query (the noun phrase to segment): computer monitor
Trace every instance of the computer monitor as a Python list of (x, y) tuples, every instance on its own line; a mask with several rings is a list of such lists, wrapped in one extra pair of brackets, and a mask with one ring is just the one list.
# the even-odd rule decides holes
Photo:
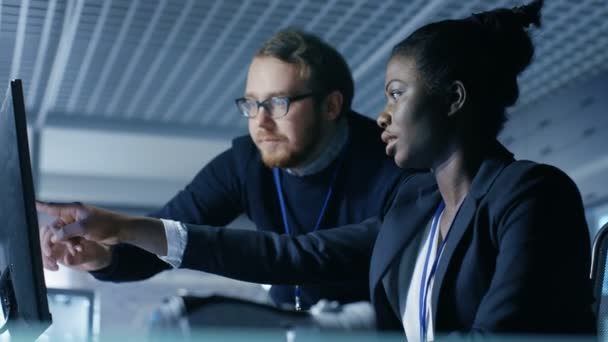
[(0, 272), (0, 296), (4, 317), (0, 325), (0, 332), (6, 332), (39, 336), (52, 323), (48, 304), (42, 264), (37, 216), (34, 197), (34, 190), (27, 133), (26, 117), (21, 80), (15, 80), (10, 82), (0, 109)]

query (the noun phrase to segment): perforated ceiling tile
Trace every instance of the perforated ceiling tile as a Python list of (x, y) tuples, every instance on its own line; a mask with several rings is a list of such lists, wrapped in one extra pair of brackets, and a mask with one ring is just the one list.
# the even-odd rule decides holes
[[(433, 21), (460, 17), (501, 6), (517, 6), (526, 1), (502, 0), (392, 0), (376, 1), (354, 0), (250, 0), (199, 1), (193, 0), (0, 0), (0, 84), (7, 84), (10, 77), (24, 80), (29, 121), (39, 128), (51, 125), (82, 127), (98, 127), (165, 134), (186, 134), (227, 138), (246, 131), (247, 122), (236, 110), (233, 99), (242, 95), (250, 59), (260, 44), (278, 30), (290, 26), (316, 33), (343, 53), (352, 70), (356, 84), (354, 109), (374, 118), (383, 107), (384, 68), (392, 47), (418, 27)], [(588, 205), (606, 200), (608, 193), (596, 190), (608, 187), (608, 156), (605, 148), (608, 144), (608, 120), (606, 114), (608, 86), (608, 4), (605, 0), (547, 0), (543, 9), (543, 27), (531, 31), (536, 48), (534, 62), (520, 76), (520, 98), (515, 107), (509, 109), (509, 119), (500, 139), (521, 158), (529, 158), (560, 166), (575, 179)]]
[[(356, 83), (355, 109), (374, 117), (384, 104), (382, 92), (384, 69), (391, 47), (418, 27), (432, 21), (459, 17), (496, 7), (521, 5), (521, 1), (503, 0), (414, 0), (410, 1), (310, 0), (288, 2), (277, 0), (227, 1), (167, 0), (28, 0), (0, 0), (0, 38), (3, 48), (0, 52), (0, 80), (6, 83), (11, 76), (24, 79), (28, 109), (40, 128), (55, 119), (68, 117), (74, 120), (136, 126), (144, 122), (161, 132), (185, 127), (194, 128), (202, 135), (219, 130), (228, 134), (242, 132), (246, 124), (231, 101), (242, 94), (248, 65), (257, 47), (274, 32), (287, 26), (296, 26), (320, 35), (344, 54), (352, 69)], [(608, 2), (600, 0), (571, 1), (545, 0), (542, 29), (532, 31), (536, 47), (535, 61), (520, 77), (521, 96), (517, 106), (509, 111), (514, 113), (573, 82), (592, 78), (608, 68)]]

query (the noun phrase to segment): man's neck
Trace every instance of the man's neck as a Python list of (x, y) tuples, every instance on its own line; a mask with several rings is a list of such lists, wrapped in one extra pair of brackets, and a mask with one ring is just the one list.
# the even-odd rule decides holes
[(291, 168), (285, 169), (289, 173), (298, 176), (305, 176), (317, 173), (329, 166), (340, 154), (348, 139), (348, 126), (347, 119), (345, 117), (338, 119), (336, 126), (330, 137), (319, 147), (319, 152), (301, 165)]

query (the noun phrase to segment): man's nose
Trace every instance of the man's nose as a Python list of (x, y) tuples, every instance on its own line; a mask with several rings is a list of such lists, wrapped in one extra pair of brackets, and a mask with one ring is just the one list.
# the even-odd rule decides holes
[(257, 112), (255, 118), (256, 122), (257, 120), (257, 125), (263, 127), (267, 127), (274, 124), (274, 120), (272, 119), (271, 114), (266, 108), (265, 106), (261, 105), (260, 104), (257, 108)]

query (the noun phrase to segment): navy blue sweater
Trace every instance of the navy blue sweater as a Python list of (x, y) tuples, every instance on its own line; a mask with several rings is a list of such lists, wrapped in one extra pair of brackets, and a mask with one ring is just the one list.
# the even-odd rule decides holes
[[(233, 140), (232, 147), (218, 156), (202, 169), (190, 183), (162, 208), (150, 216), (165, 218), (198, 225), (225, 226), (243, 212), (256, 224), (256, 229), (284, 233), (284, 228), (277, 193), (271, 170), (262, 163), (259, 152), (249, 136), (242, 136)], [(380, 130), (373, 121), (354, 112), (348, 115), (349, 129), (349, 140), (342, 153), (341, 162), (332, 196), (320, 225), (320, 230), (360, 222), (370, 217), (379, 215), (399, 182), (407, 173), (400, 169), (384, 154), (384, 145), (380, 139)], [(334, 161), (325, 169), (314, 175), (299, 177), (281, 171), (282, 186), (287, 206), (287, 214), (292, 233), (299, 234), (311, 231), (315, 225), (328, 190), (334, 171), (340, 162)], [(92, 273), (97, 279), (115, 281), (131, 281), (144, 279), (170, 267), (154, 255), (130, 245), (120, 245), (113, 248), (112, 264), (108, 268)], [(370, 260), (365, 260), (356, 268), (362, 271), (347, 282), (321, 286), (313, 284), (302, 284), (301, 295), (302, 303), (305, 308), (323, 298), (344, 303), (369, 299), (367, 280)], [(294, 294), (293, 287), (278, 284), (271, 289), (272, 299), (278, 303), (292, 303)], [(243, 259), (243, 268), (248, 266)], [(235, 250), (235, 258), (240, 257)]]

